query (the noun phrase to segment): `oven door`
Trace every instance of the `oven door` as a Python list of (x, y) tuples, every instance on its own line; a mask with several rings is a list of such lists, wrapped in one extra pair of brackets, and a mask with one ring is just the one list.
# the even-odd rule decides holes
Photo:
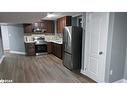
[(37, 55), (45, 53), (47, 53), (47, 44), (37, 44), (35, 45), (35, 49), (36, 55)]

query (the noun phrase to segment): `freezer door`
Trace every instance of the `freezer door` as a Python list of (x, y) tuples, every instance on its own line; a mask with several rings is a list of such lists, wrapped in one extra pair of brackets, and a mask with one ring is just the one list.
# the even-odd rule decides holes
[(71, 53), (72, 49), (71, 51), (72, 39), (72, 27), (70, 25), (69, 27), (65, 27), (64, 30), (63, 37), (64, 51), (70, 53), (71, 55), (72, 51)]
[(65, 52), (64, 51), (64, 56), (63, 65), (69, 69), (72, 70), (73, 68), (72, 59), (72, 55)]

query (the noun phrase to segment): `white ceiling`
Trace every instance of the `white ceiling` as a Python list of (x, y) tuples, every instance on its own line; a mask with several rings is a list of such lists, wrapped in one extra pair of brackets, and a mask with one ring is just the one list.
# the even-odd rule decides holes
[(53, 12), (52, 14), (56, 15), (57, 16), (53, 18), (49, 18), (45, 17), (43, 19), (53, 20), (57, 20), (55, 19), (65, 16), (77, 16), (81, 15), (81, 12)]
[(68, 16), (66, 15), (71, 16), (75, 16), (82, 13), (78, 12), (51, 12), (56, 15), (58, 16), (55, 18), (48, 18), (46, 17), (48, 12), (0, 12), (0, 23), (7, 24), (5, 23), (10, 23), (14, 24), (17, 23), (15, 24), (24, 23), (30, 23), (43, 19), (41, 18), (51, 20), (55, 20), (60, 17), (64, 16)]
[(41, 19), (41, 18), (46, 16), (48, 14), (46, 13), (42, 12), (44, 13), (40, 12), (0, 12), (0, 23), (26, 23), (35, 21)]

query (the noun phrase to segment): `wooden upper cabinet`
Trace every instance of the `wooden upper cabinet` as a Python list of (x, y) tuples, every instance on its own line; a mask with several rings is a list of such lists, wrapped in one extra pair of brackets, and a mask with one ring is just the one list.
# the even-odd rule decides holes
[(32, 33), (32, 24), (23, 24), (24, 28), (24, 33)]
[(31, 56), (35, 55), (35, 43), (25, 43), (25, 45), (26, 55), (30, 56), (31, 54)]
[(54, 27), (54, 21), (47, 21), (47, 33), (54, 33), (54, 29), (55, 25)]
[(54, 33), (54, 21), (50, 20), (45, 20), (41, 21), (41, 23), (42, 29), (46, 29), (46, 32), (44, 33)]
[(64, 31), (64, 27), (67, 26), (71, 26), (72, 24), (71, 25), (72, 19), (71, 21), (72, 17), (70, 16), (67, 16), (57, 19), (57, 32), (60, 33)]
[(47, 22), (48, 21), (44, 20), (39, 23), (41, 23), (41, 27), (44, 29), (47, 29)]
[(40, 22), (36, 22), (32, 24), (24, 24), (24, 33), (32, 33), (32, 29), (40, 28), (41, 29), (46, 29), (45, 33), (54, 33), (54, 21), (52, 20), (43, 20)]
[(66, 25), (65, 26), (65, 21), (64, 20), (66, 19), (62, 18), (60, 20), (60, 31), (63, 32), (63, 30)]
[(57, 19), (57, 23), (56, 21), (57, 27), (57, 32), (60, 32), (60, 19)]
[(64, 18), (64, 19), (66, 26), (71, 26), (72, 24), (72, 16), (67, 16), (65, 17)]

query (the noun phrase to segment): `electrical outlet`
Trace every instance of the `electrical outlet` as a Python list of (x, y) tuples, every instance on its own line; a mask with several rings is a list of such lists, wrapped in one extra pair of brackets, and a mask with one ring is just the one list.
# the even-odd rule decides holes
[(114, 70), (110, 70), (110, 75), (112, 75), (113, 71)]

